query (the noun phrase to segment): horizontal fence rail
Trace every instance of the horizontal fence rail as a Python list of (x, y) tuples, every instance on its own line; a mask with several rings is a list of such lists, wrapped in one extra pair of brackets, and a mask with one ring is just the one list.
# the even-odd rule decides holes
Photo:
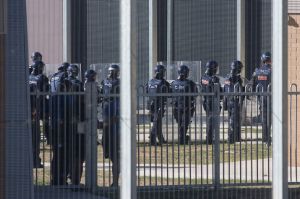
[[(237, 87), (233, 93), (221, 92), (216, 86), (214, 91), (209, 93), (202, 92), (201, 86), (197, 86), (197, 91), (192, 93), (149, 93), (144, 85), (138, 88), (137, 103), (137, 132), (136, 136), (137, 146), (137, 185), (141, 187), (162, 186), (215, 186), (264, 185), (272, 183), (272, 170), (271, 99), (270, 91), (262, 92), (247, 85), (243, 91)], [(119, 118), (119, 94), (103, 94), (100, 87), (94, 89), (77, 92), (63, 92), (59, 93), (43, 92), (31, 92), (32, 106), (32, 132), (34, 167), (33, 177), (35, 186), (52, 186), (57, 185), (76, 188), (87, 188), (86, 175), (95, 176), (98, 188), (114, 187), (118, 182), (119, 166), (119, 125), (121, 118)], [(299, 92), (296, 85), (292, 85), (289, 94), (289, 143), (289, 183), (299, 183), (297, 135), (298, 135), (297, 116)], [(91, 109), (98, 111), (94, 119), (98, 121), (95, 127), (87, 128), (89, 113), (85, 110), (92, 104), (86, 100), (96, 100), (96, 106)], [(94, 148), (86, 144), (87, 136), (92, 135), (87, 129), (97, 134)], [(88, 156), (85, 152), (95, 148), (95, 156), (87, 161)], [(97, 168), (97, 173), (92, 173), (87, 164), (94, 164)], [(211, 110), (203, 105), (211, 100)], [(91, 92), (97, 93), (95, 99), (91, 99)], [(178, 103), (181, 99), (184, 105), (181, 109)], [(156, 102), (151, 104), (151, 100), (155, 98)]]

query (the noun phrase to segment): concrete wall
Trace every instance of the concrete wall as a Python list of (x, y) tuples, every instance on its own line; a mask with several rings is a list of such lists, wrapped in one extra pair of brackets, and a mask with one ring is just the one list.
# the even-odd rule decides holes
[(42, 53), (43, 57), (43, 61), (48, 64), (53, 64), (62, 63), (63, 59), (63, 0), (26, 0), (27, 5), (27, 15), (28, 37), (28, 48), (29, 58), (33, 51), (38, 51)]

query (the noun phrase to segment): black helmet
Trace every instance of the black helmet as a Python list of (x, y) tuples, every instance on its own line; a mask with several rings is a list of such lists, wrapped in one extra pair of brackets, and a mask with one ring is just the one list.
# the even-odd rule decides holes
[(231, 65), (231, 73), (232, 75), (236, 75), (241, 73), (241, 69), (243, 68), (243, 65), (241, 61), (237, 60), (236, 60), (232, 62)]
[(76, 65), (75, 64), (71, 64), (68, 68), (67, 70), (68, 74), (68, 76), (77, 77), (79, 73), (79, 67)]
[(162, 65), (158, 65), (154, 68), (156, 69), (154, 70), (156, 78), (161, 79), (165, 76), (165, 72), (166, 70), (164, 66)]
[(90, 69), (86, 71), (84, 75), (85, 77), (86, 82), (94, 82), (96, 80), (96, 76), (97, 74), (94, 70)]
[(43, 63), (45, 62), (39, 61), (35, 61), (33, 65), (31, 65), (32, 69), (34, 74), (42, 74), (44, 69), (45, 64)]
[(209, 60), (206, 64), (206, 71), (205, 73), (209, 75), (216, 75), (218, 68), (218, 63), (216, 61), (212, 60), (210, 62)]
[(271, 53), (270, 52), (266, 52), (261, 55), (261, 60), (263, 63), (271, 61)]
[(111, 78), (117, 78), (119, 75), (120, 70), (119, 65), (113, 64), (108, 68), (109, 75), (108, 73), (108, 77)]
[(179, 66), (178, 70), (178, 74), (180, 78), (182, 78), (186, 79), (189, 75), (189, 70), (188, 66), (184, 65), (180, 65), (182, 66)]
[(67, 71), (67, 70), (70, 65), (68, 62), (65, 62), (60, 65), (62, 66), (59, 66), (58, 71)]
[(38, 61), (42, 61), (42, 54), (39, 52), (33, 52), (31, 56), (31, 58), (33, 62)]

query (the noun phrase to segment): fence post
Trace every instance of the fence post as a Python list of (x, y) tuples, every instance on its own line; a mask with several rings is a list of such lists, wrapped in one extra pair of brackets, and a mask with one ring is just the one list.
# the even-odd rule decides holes
[(287, 128), (288, 130), (287, 120), (288, 116), (287, 111), (288, 104), (287, 99), (287, 93), (288, 85), (287, 87), (288, 71), (288, 23), (288, 1), (284, 0), (274, 0), (272, 3), (272, 41), (272, 105), (273, 108), (272, 113), (272, 128), (273, 140), (272, 144), (273, 154), (272, 152), (273, 160), (273, 169), (272, 191), (274, 199), (283, 199), (288, 198), (288, 151)]
[(220, 133), (219, 127), (220, 129), (220, 85), (218, 84), (214, 84), (214, 88), (213, 90), (214, 94), (213, 101), (213, 136), (214, 140), (213, 145), (213, 153), (214, 157), (213, 170), (213, 183), (216, 189), (217, 187), (218, 189), (220, 182)]
[(85, 86), (85, 122), (86, 144), (86, 171), (86, 188), (91, 191), (95, 193), (97, 186), (97, 83), (93, 82), (88, 82)]

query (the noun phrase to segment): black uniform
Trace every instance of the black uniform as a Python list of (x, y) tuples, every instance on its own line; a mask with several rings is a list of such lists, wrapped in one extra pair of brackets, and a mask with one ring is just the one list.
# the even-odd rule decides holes
[[(212, 60), (206, 63), (206, 69), (205, 73), (201, 78), (201, 83), (202, 93), (214, 93), (215, 84), (217, 84), (221, 93), (222, 90), (219, 82), (219, 78), (216, 75), (218, 68), (218, 64), (216, 61)], [(206, 128), (206, 140), (208, 144), (212, 144), (214, 135), (213, 132), (213, 119), (215, 115), (214, 114), (214, 108), (216, 108), (220, 107), (220, 104), (214, 104), (214, 96), (208, 96), (204, 95), (203, 106), (204, 109), (206, 113), (206, 123), (207, 127)]]
[[(109, 158), (112, 162), (113, 184), (115, 186), (117, 186), (119, 177), (120, 169), (120, 97), (118, 96), (120, 93), (120, 79), (115, 75), (110, 76), (101, 82), (100, 92), (102, 96), (103, 122), (103, 133), (102, 142), (104, 154), (105, 158)], [(120, 70), (117, 68), (111, 68), (117, 65), (112, 65), (109, 69), (116, 70)], [(110, 96), (112, 95), (118, 95), (116, 96)]]
[[(207, 127), (206, 134), (206, 140), (208, 144), (212, 144), (213, 138), (214, 134), (213, 136), (213, 106), (220, 107), (220, 105), (219, 104), (215, 105), (214, 102), (214, 97), (212, 96), (204, 96), (203, 105), (203, 107), (206, 113), (206, 123)], [(214, 84), (219, 84), (219, 79), (218, 77), (214, 75), (212, 76), (206, 74), (201, 77), (201, 81), (202, 91), (204, 93), (213, 93), (214, 91)]]
[(149, 81), (146, 87), (146, 91), (147, 93), (155, 95), (156, 96), (150, 96), (149, 99), (147, 106), (148, 106), (148, 110), (150, 110), (151, 122), (153, 122), (153, 125), (151, 130), (150, 139), (151, 144), (154, 145), (156, 144), (156, 138), (157, 136), (160, 143), (161, 144), (166, 142), (163, 136), (162, 129), (162, 119), (164, 115), (166, 102), (167, 102), (167, 97), (163, 96), (159, 96), (159, 93), (168, 93), (170, 85), (165, 79), (160, 79), (154, 78), (150, 80)]
[[(262, 117), (262, 124), (263, 142), (270, 144), (271, 142), (270, 128), (271, 124), (271, 114), (272, 110), (271, 109), (272, 107), (271, 96), (258, 96), (258, 99), (259, 107)], [(254, 73), (252, 78), (253, 84), (253, 91), (260, 92), (269, 92), (269, 86), (271, 82), (271, 72), (272, 74), (271, 65), (269, 64), (263, 64), (261, 67), (256, 69)]]
[(52, 76), (50, 80), (51, 92), (50, 102), (52, 110), (51, 112), (52, 130), (50, 137), (50, 142), (52, 146), (53, 153), (53, 157), (51, 163), (51, 185), (63, 185), (67, 184), (67, 176), (69, 172), (69, 162), (67, 158), (68, 150), (68, 128), (67, 122), (68, 120), (68, 96), (64, 95), (57, 95), (61, 92), (68, 92), (70, 88), (71, 83), (67, 79), (67, 74), (65, 70), (61, 70)]
[[(70, 165), (69, 174), (72, 184), (80, 184), (83, 168), (83, 164), (85, 160), (85, 134), (79, 134), (78, 129), (78, 123), (84, 121), (84, 95), (75, 95), (70, 94), (68, 97), (68, 108), (67, 125), (68, 135), (67, 139), (68, 151), (68, 161)], [(83, 86), (82, 82), (75, 77), (69, 75), (68, 80), (71, 83), (69, 92), (83, 92)]]
[(40, 120), (43, 120), (44, 126), (43, 131), (44, 129), (44, 134), (47, 134), (48, 132), (49, 113), (48, 108), (49, 104), (46, 94), (37, 95), (36, 91), (37, 92), (48, 92), (49, 90), (49, 82), (48, 78), (44, 75), (39, 73), (34, 69), (32, 73), (29, 77), (30, 93), (31, 110), (32, 132), (32, 141), (33, 147), (32, 145), (33, 153), (33, 164), (34, 168), (42, 168), (43, 166), (41, 163), (41, 158), (39, 157), (40, 151), (40, 139), (41, 135), (40, 124)]
[(172, 93), (178, 94), (182, 94), (178, 96), (175, 95), (173, 98), (173, 111), (174, 117), (179, 127), (179, 138), (180, 144), (183, 144), (189, 140), (189, 138), (187, 135), (187, 130), (195, 111), (195, 105), (196, 93), (195, 95), (195, 96), (184, 96), (185, 93), (195, 93), (197, 92), (196, 84), (191, 80), (187, 79), (175, 79), (171, 84), (171, 89)]
[[(241, 119), (240, 114), (243, 100), (243, 96), (226, 96), (225, 94), (223, 106), (224, 104), (224, 110), (228, 110), (229, 123), (228, 134), (228, 142), (231, 143), (242, 140), (241, 139)], [(240, 76), (241, 75), (234, 75), (230, 74), (226, 79), (225, 81), (224, 90), (225, 93), (229, 93), (240, 92), (244, 91), (243, 85), (243, 81)]]

